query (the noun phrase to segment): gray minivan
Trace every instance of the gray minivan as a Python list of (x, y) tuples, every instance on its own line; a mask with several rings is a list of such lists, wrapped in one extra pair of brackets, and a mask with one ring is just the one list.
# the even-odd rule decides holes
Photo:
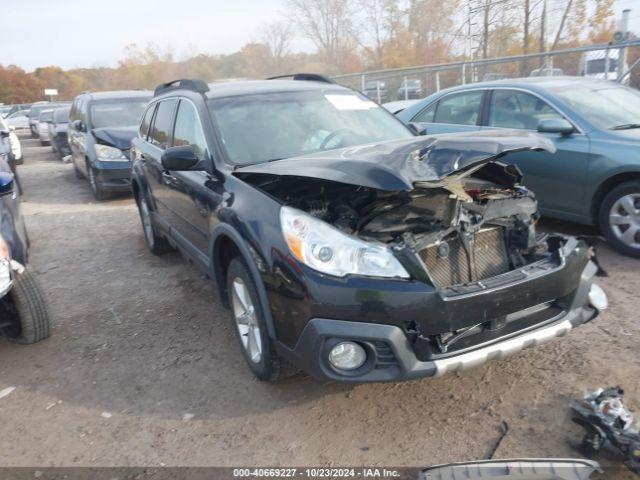
[(112, 193), (130, 191), (131, 163), (129, 153), (132, 138), (136, 135), (141, 115), (153, 94), (148, 91), (113, 91), (111, 92), (83, 93), (74, 98), (69, 117), (68, 138), (74, 168), (77, 178), (85, 178), (89, 181), (94, 197), (98, 200), (104, 200)]

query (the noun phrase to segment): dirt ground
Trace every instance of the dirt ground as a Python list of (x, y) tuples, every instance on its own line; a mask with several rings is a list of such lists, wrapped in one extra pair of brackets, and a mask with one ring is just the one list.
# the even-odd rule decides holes
[[(95, 203), (87, 182), (75, 179), (71, 165), (58, 161), (49, 148), (23, 136), (25, 163), (19, 170), (25, 191), (23, 209), (31, 239), (31, 265), (48, 297), (53, 325), (51, 339), (27, 347), (0, 341), (0, 388), (17, 387), (0, 401), (0, 466), (317, 465), (423, 466), (438, 463), (484, 458), (498, 440), (500, 423), (506, 421), (510, 428), (494, 457), (578, 457), (569, 440), (578, 440), (581, 430), (570, 422), (567, 401), (594, 387), (622, 385), (626, 390), (629, 406), (640, 412), (640, 299), (637, 294), (640, 277), (640, 261), (622, 257), (605, 246), (598, 248), (601, 261), (610, 276), (598, 280), (609, 296), (611, 308), (593, 322), (550, 344), (456, 375), (403, 383), (350, 386), (319, 382), (303, 375), (276, 384), (255, 381), (245, 366), (227, 314), (216, 297), (211, 283), (176, 253), (157, 258), (146, 250), (136, 209), (130, 197)], [(581, 227), (545, 222), (546, 228), (574, 231)], [(617, 459), (599, 458), (605, 465)], [(627, 477), (620, 469), (615, 478)]]

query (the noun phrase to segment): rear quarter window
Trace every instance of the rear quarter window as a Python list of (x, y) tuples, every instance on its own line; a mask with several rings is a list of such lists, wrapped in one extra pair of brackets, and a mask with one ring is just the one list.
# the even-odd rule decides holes
[(157, 104), (154, 103), (148, 107), (144, 115), (141, 123), (139, 129), (139, 133), (140, 137), (147, 141), (149, 130), (152, 120)]
[(170, 99), (159, 102), (149, 137), (149, 141), (160, 148), (163, 149), (167, 148), (170, 139), (170, 135), (176, 101), (175, 99)]

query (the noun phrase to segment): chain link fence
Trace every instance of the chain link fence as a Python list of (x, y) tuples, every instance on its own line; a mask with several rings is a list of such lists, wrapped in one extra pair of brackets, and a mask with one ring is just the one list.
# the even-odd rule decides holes
[(379, 103), (425, 97), (442, 89), (463, 84), (512, 78), (544, 76), (581, 76), (604, 79), (618, 82), (640, 89), (640, 39), (616, 44), (607, 44), (559, 50), (550, 52), (484, 59), (463, 60), (449, 63), (363, 72), (354, 74), (339, 75), (332, 77), (336, 82), (361, 91)]

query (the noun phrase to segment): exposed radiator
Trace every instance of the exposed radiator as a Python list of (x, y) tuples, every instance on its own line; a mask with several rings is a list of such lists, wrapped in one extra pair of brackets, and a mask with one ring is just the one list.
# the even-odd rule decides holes
[(467, 253), (460, 238), (456, 236), (446, 241), (446, 248), (440, 244), (429, 246), (420, 252), (420, 256), (426, 266), (431, 277), (437, 286), (444, 287), (466, 283), (491, 277), (510, 271), (510, 263), (502, 228), (498, 227), (493, 227), (478, 231), (475, 236), (475, 240), (473, 249), (475, 261), (472, 267), (474, 271), (470, 271)]

